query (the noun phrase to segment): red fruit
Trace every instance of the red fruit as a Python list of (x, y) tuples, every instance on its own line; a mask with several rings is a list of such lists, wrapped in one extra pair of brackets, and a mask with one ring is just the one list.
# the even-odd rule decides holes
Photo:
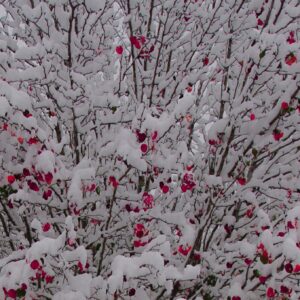
[(290, 66), (297, 62), (297, 60), (296, 56), (292, 53), (288, 55), (287, 55), (285, 59), (285, 63)]
[(263, 21), (259, 18), (257, 20), (257, 25), (259, 26), (263, 26), (264, 25)]
[(117, 180), (116, 180), (114, 176), (110, 176), (109, 179), (109, 183), (115, 188), (117, 188), (118, 184), (119, 184)]
[(26, 168), (24, 168), (23, 171), (23, 176), (25, 177), (30, 176), (30, 171)]
[(27, 110), (26, 109), (23, 113), (23, 115), (27, 118), (32, 117), (32, 114)]
[(135, 207), (133, 210), (133, 212), (137, 213), (141, 212), (140, 211), (139, 207)]
[(13, 204), (11, 200), (9, 200), (7, 206), (8, 204), (8, 206), (11, 210), (13, 208)]
[(261, 284), (265, 284), (265, 283), (267, 279), (267, 277), (265, 276), (259, 276), (259, 281)]
[(191, 171), (193, 169), (194, 165), (191, 165), (186, 167), (187, 171)]
[(143, 200), (144, 204), (148, 207), (152, 207), (154, 199), (154, 197), (150, 194), (146, 192), (143, 195)]
[(51, 117), (55, 117), (56, 116), (56, 112), (50, 111), (49, 112), (49, 116)]
[(91, 192), (95, 190), (96, 188), (96, 184), (94, 183), (92, 184), (91, 185), (89, 189), (90, 192), (91, 190)]
[(251, 113), (250, 116), (250, 120), (253, 121), (257, 118), (256, 117), (254, 113)]
[(165, 194), (169, 192), (169, 187), (165, 185), (162, 187), (162, 192)]
[(147, 136), (145, 133), (140, 133), (140, 132), (138, 129), (136, 132), (137, 139), (139, 143), (140, 143), (144, 142)]
[(209, 58), (207, 57), (206, 56), (203, 60), (203, 65), (205, 66), (209, 64)]
[(287, 40), (288, 43), (291, 44), (295, 43), (296, 41), (294, 37), (293, 36), (289, 36)]
[(49, 173), (45, 174), (45, 180), (48, 185), (50, 185), (52, 183), (53, 177), (52, 173), (48, 172)]
[(238, 183), (241, 185), (245, 185), (246, 183), (246, 179), (244, 178), (237, 178)]
[(142, 238), (144, 234), (142, 230), (140, 230), (135, 233), (136, 237), (141, 238)]
[(227, 234), (230, 234), (233, 230), (234, 229), (233, 225), (230, 225), (226, 224), (225, 223), (224, 228)]
[(146, 40), (146, 37), (142, 35), (142, 36), (139, 37), (139, 41), (143, 44), (145, 44)]
[(273, 288), (269, 287), (266, 292), (267, 297), (270, 298), (274, 298), (276, 293), (275, 294), (275, 290)]
[(282, 132), (279, 130), (274, 130), (273, 135), (273, 136), (275, 140), (275, 141), (279, 141), (283, 136), (284, 135), (283, 132)]
[(226, 266), (228, 269), (232, 268), (233, 264), (233, 262), (228, 262), (227, 261)]
[(288, 110), (289, 106), (290, 105), (286, 102), (284, 100), (281, 104), (281, 109), (284, 110)]
[(7, 178), (7, 180), (9, 184), (13, 184), (15, 181), (15, 176), (13, 175), (8, 175)]
[(290, 288), (289, 290), (286, 286), (282, 285), (280, 288), (280, 292), (282, 293), (289, 294), (290, 292)]
[(285, 232), (278, 232), (277, 236), (282, 237), (286, 236), (285, 235)]
[(135, 48), (140, 49), (141, 47), (141, 46), (137, 38), (138, 37), (132, 36), (131, 35), (130, 40), (131, 44), (135, 46)]
[(126, 204), (125, 207), (125, 208), (127, 212), (131, 212), (132, 209), (131, 208), (130, 204)]
[(43, 196), (44, 199), (47, 200), (48, 200), (49, 196), (50, 198), (52, 194), (52, 190), (46, 190), (48, 191), (44, 191)]
[(148, 243), (146, 242), (141, 242), (140, 240), (136, 240), (135, 242), (134, 240), (134, 247), (138, 248), (136, 247), (142, 247), (146, 245)]
[(185, 193), (187, 190), (187, 185), (183, 184), (181, 186), (182, 193), (183, 191)]
[(141, 145), (140, 148), (143, 153), (146, 153), (148, 149), (147, 143), (146, 145), (145, 143)]
[(35, 137), (31, 138), (30, 138), (27, 143), (30, 145), (35, 144), (39, 143), (38, 142), (38, 139)]
[(234, 296), (230, 299), (235, 300), (240, 300), (242, 299), (238, 296)]
[(128, 294), (130, 297), (135, 295), (136, 291), (134, 288), (131, 288), (128, 293)]
[(17, 297), (17, 293), (15, 289), (9, 289), (7, 292), (5, 288), (4, 287), (4, 291), (5, 295), (13, 299), (16, 299)]
[(45, 280), (46, 283), (49, 284), (47, 283), (52, 283), (54, 279), (54, 276), (46, 275)]
[(295, 229), (295, 227), (291, 221), (288, 221), (287, 223), (287, 227), (290, 229)]
[(189, 86), (186, 88), (187, 92), (191, 93), (193, 89), (191, 88), (193, 87)]
[(38, 182), (43, 182), (44, 180), (44, 179), (41, 173), (39, 172), (37, 173), (36, 174), (36, 180), (40, 181)]
[(178, 247), (178, 252), (185, 256), (187, 256), (190, 251), (191, 251), (192, 247), (193, 246), (189, 246), (183, 247), (185, 246), (181, 245)]
[(39, 262), (37, 261), (39, 260), (33, 260), (30, 265), (30, 266), (33, 270), (37, 270), (40, 266)]
[(253, 209), (251, 208), (249, 208), (246, 213), (246, 215), (248, 218), (252, 218), (253, 216)]
[(217, 143), (217, 141), (212, 139), (209, 140), (209, 145), (216, 145)]
[(21, 284), (21, 289), (25, 291), (26, 289), (27, 291), (27, 285), (24, 283)]
[(20, 144), (23, 144), (24, 140), (25, 139), (21, 136), (20, 135), (17, 139)]
[(40, 191), (39, 190), (39, 188), (37, 184), (36, 183), (29, 180), (28, 182), (27, 182), (30, 189), (36, 192)]
[(158, 133), (159, 132), (155, 131), (151, 134), (152, 141), (155, 141), (157, 139)]
[(116, 48), (116, 52), (118, 55), (122, 55), (123, 51), (123, 47), (121, 46), (117, 46)]
[(299, 273), (300, 271), (300, 264), (296, 264), (298, 265), (295, 265), (293, 272), (294, 270), (294, 273)]
[(48, 232), (50, 229), (51, 228), (51, 224), (50, 223), (46, 223), (44, 224), (43, 224), (42, 228), (43, 232)]
[(252, 260), (248, 258), (247, 258), (243, 261), (247, 264), (245, 265), (249, 265), (248, 266), (252, 264)]

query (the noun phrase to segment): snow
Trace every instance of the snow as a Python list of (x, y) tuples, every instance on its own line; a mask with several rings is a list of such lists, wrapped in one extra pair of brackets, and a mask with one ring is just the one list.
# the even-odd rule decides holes
[(55, 159), (54, 153), (48, 150), (44, 151), (43, 151), (37, 156), (36, 161), (36, 169), (37, 171), (41, 171), (45, 173), (51, 172), (52, 174), (54, 173)]
[(80, 300), (87, 300), (87, 298), (79, 291), (74, 292), (72, 291), (62, 291), (57, 293), (53, 296), (53, 300), (75, 300), (73, 299)]
[(4, 117), (11, 109), (9, 103), (5, 97), (1, 97), (0, 95), (0, 117)]

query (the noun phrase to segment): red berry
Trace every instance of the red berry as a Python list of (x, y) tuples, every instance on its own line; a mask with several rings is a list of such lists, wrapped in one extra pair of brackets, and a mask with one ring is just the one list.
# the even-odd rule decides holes
[(7, 178), (7, 180), (9, 184), (13, 184), (15, 181), (15, 176), (13, 175), (8, 175)]
[(246, 213), (246, 215), (248, 218), (252, 218), (253, 216), (253, 209), (251, 208), (249, 208)]
[(193, 246), (189, 246), (183, 247), (185, 246), (181, 245), (178, 247), (178, 252), (185, 256), (187, 256), (190, 251), (191, 251), (192, 247)]
[(165, 185), (162, 187), (162, 192), (165, 194), (169, 192), (169, 187)]
[(45, 174), (45, 180), (48, 185), (50, 185), (52, 183), (53, 177), (52, 173), (48, 172), (49, 173)]
[(292, 54), (287, 55), (285, 59), (285, 63), (290, 66), (297, 62), (297, 59), (295, 55), (291, 53)]
[(37, 261), (39, 260), (33, 260), (30, 265), (33, 270), (37, 270), (40, 266), (39, 262)]
[(280, 288), (280, 292), (282, 293), (289, 294), (290, 290), (285, 286), (283, 284)]
[(29, 139), (28, 142), (29, 145), (36, 144), (38, 143), (38, 139), (35, 137), (33, 137)]
[(266, 292), (267, 297), (270, 298), (274, 298), (275, 296), (275, 290), (273, 288), (269, 287)]
[(157, 139), (158, 133), (159, 132), (155, 131), (151, 134), (152, 141), (155, 141)]
[(148, 149), (147, 143), (146, 145), (145, 143), (141, 145), (140, 148), (143, 153), (146, 153)]
[(254, 121), (256, 117), (254, 113), (251, 113), (250, 116), (250, 120), (253, 121)]
[(293, 271), (293, 265), (291, 263), (287, 263), (284, 267), (286, 272), (288, 273), (292, 273)]
[(9, 200), (7, 206), (8, 204), (8, 206), (11, 210), (13, 208), (13, 204), (11, 200)]
[(263, 26), (264, 25), (263, 21), (259, 18), (257, 20), (257, 25), (259, 26)]
[(118, 55), (122, 55), (123, 51), (123, 47), (121, 46), (117, 46), (116, 48), (116, 52)]
[(20, 135), (17, 139), (20, 144), (23, 144), (24, 140), (25, 139), (21, 136)]
[(266, 276), (259, 276), (259, 281), (262, 285), (263, 284), (266, 282), (267, 278)]
[(238, 183), (241, 185), (245, 185), (246, 183), (246, 179), (244, 178), (237, 178)]
[(133, 288), (131, 288), (128, 293), (129, 296), (134, 296), (136, 292), (137, 291)]
[(27, 182), (30, 189), (36, 192), (40, 191), (39, 190), (39, 188), (37, 184), (36, 183), (29, 180), (28, 182)]
[(283, 136), (284, 135), (282, 131), (281, 133), (281, 131), (277, 129), (278, 130), (274, 130), (273, 135), (275, 141), (279, 141)]
[(23, 176), (28, 177), (26, 176), (30, 176), (30, 171), (26, 168), (24, 168), (23, 171)]
[(283, 110), (287, 110), (289, 108), (289, 104), (287, 102), (283, 101), (281, 104), (281, 109)]
[(295, 229), (295, 227), (291, 221), (288, 221), (287, 223), (287, 227), (290, 229)]
[(137, 231), (135, 235), (139, 238), (142, 238), (144, 234), (142, 230), (138, 230), (140, 231)]
[(209, 64), (209, 58), (207, 57), (206, 56), (203, 60), (203, 65), (205, 66)]
[(5, 289), (6, 293), (5, 294), (9, 297), (13, 299), (16, 299), (17, 297), (17, 293), (15, 289), (9, 289), (7, 292)]
[(295, 265), (293, 272), (298, 273), (300, 272), (300, 264), (296, 264), (298, 265)]
[(45, 223), (45, 225), (44, 223), (42, 227), (43, 231), (44, 232), (48, 232), (50, 230), (51, 226), (51, 224), (49, 223)]
[(46, 283), (52, 283), (54, 279), (54, 276), (46, 275), (45, 280)]

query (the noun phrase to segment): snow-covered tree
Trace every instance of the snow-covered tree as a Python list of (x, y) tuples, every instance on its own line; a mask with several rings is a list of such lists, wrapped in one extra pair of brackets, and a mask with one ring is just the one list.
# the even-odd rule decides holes
[(300, 5), (297, 0), (0, 0), (0, 45), (0, 294), (0, 299), (102, 299), (204, 299), (298, 299), (300, 295), (300, 181), (300, 91), (299, 61)]

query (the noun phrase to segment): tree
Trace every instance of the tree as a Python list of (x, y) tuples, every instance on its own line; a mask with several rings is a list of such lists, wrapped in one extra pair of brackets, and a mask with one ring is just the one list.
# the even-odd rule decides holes
[(170, 299), (298, 299), (300, 292), (298, 281), (300, 269), (299, 210), (299, 111), (299, 1), (255, 0), (139, 0), (100, 0), (2, 0), (0, 74), (0, 126), (1, 175), (0, 198), (1, 244), (0, 299)]

